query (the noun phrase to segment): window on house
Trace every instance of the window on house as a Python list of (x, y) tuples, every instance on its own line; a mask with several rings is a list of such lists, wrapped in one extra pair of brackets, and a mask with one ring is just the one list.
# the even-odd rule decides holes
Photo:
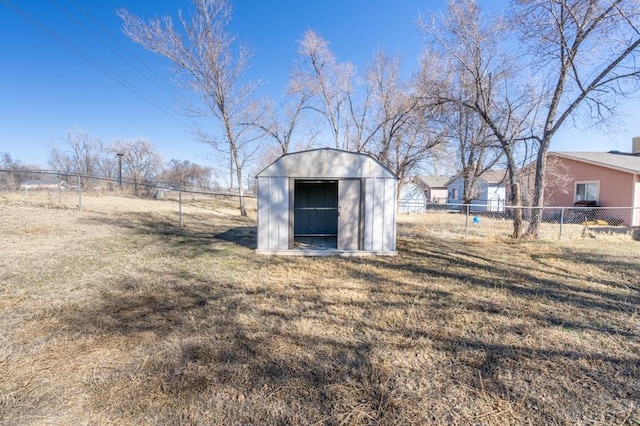
[(575, 192), (575, 201), (583, 201), (585, 200), (590, 201), (592, 200), (597, 202), (599, 194), (599, 182), (580, 182), (576, 183)]
[(450, 198), (453, 200), (457, 200), (458, 198), (458, 190), (457, 188), (453, 188), (450, 192)]

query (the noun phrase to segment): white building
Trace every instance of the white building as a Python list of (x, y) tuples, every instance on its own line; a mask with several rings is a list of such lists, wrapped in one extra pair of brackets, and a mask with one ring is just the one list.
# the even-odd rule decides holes
[[(471, 209), (474, 211), (482, 211), (503, 212), (505, 207), (506, 195), (505, 177), (507, 173), (503, 170), (497, 171), (487, 171), (478, 178), (471, 203)], [(456, 176), (447, 182), (448, 198), (447, 202), (450, 204), (463, 204), (464, 179), (460, 176)]]
[(399, 194), (398, 207), (399, 213), (403, 214), (418, 213), (424, 213), (426, 210), (426, 205), (427, 201), (425, 193), (419, 185), (411, 182), (406, 182), (401, 186)]

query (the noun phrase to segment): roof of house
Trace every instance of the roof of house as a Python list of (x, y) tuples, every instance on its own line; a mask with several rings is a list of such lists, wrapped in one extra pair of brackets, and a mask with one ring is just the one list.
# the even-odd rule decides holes
[(450, 178), (449, 176), (435, 175), (418, 175), (413, 178), (414, 183), (418, 184), (422, 187), (426, 187), (437, 188), (437, 187), (444, 188), (446, 187), (446, 183), (448, 182)]
[[(506, 175), (507, 171), (505, 170), (488, 170), (481, 175), (479, 179), (489, 184), (504, 184), (506, 179)], [(463, 177), (459, 174), (447, 180), (446, 185), (449, 185), (457, 180)]]
[(592, 164), (599, 166), (615, 169), (630, 173), (640, 173), (640, 155), (637, 155), (612, 151), (613, 152), (552, 152), (548, 155), (556, 155), (556, 156)]
[(479, 177), (486, 182), (491, 184), (495, 184), (504, 183), (506, 175), (507, 170), (488, 170)]

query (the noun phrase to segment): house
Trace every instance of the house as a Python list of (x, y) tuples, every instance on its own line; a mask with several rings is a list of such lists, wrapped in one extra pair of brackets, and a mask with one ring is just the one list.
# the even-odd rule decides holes
[[(563, 165), (569, 177), (568, 191), (557, 191), (552, 200), (547, 201), (547, 206), (554, 207), (563, 207), (572, 206), (577, 202), (593, 202), (600, 207), (621, 208), (633, 208), (631, 214), (624, 214), (620, 210), (621, 220), (628, 225), (635, 226), (640, 226), (640, 137), (634, 137), (631, 154), (617, 151), (603, 152), (550, 152), (547, 156), (552, 157)], [(553, 188), (554, 182), (548, 182), (547, 185)]]
[(371, 254), (396, 254), (396, 222), (397, 176), (381, 163), (369, 155), (325, 148), (287, 154), (281, 157), (257, 175), (258, 219), (256, 253), (267, 254), (319, 255), (333, 254), (348, 255)]
[[(473, 211), (480, 211), (503, 212), (506, 198), (506, 187), (505, 183), (506, 177), (506, 170), (490, 170), (483, 173), (477, 180), (476, 185), (471, 203)], [(446, 184), (448, 195), (447, 202), (451, 204), (462, 204), (464, 191), (464, 177), (457, 175), (449, 180)]]
[(451, 179), (449, 176), (435, 175), (420, 175), (413, 178), (411, 181), (421, 187), (429, 203), (446, 203), (448, 197), (447, 182)]

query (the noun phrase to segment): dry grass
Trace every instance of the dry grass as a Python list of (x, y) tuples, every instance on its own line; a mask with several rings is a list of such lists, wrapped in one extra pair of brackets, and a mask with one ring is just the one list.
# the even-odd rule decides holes
[(397, 257), (343, 258), (284, 258), (255, 256), (255, 218), (238, 218), (234, 204), (201, 200), (184, 203), (184, 227), (179, 229), (176, 202), (85, 196), (82, 213), (76, 210), (74, 197), (0, 196), (0, 229), (3, 235), (0, 262), (0, 423), (5, 424), (485, 424), (640, 424), (640, 338), (638, 265), (640, 243), (627, 236), (556, 242), (514, 242), (504, 239), (445, 238), (431, 220), (414, 216), (400, 218)]

